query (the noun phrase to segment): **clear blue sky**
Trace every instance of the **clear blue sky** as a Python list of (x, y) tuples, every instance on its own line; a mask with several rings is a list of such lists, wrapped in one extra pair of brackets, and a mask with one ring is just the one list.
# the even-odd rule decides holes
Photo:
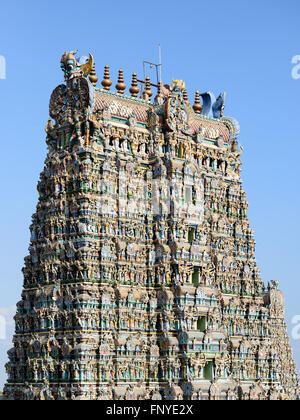
[[(255, 230), (257, 243), (257, 257), (264, 281), (277, 278), (286, 297), (287, 321), (291, 332), (291, 318), (300, 313), (299, 243), (300, 239), (299, 208), (300, 105), (299, 101), (300, 81), (291, 78), (292, 57), (300, 53), (300, 0), (217, 0), (210, 2), (206, 0), (168, 1), (113, 1), (44, 0), (0, 0), (0, 54), (7, 59), (7, 80), (0, 80), (0, 121), (1, 161), (0, 168), (1, 190), (0, 225), (0, 316), (19, 300), (22, 288), (21, 270), (29, 242), (29, 226), (37, 201), (36, 186), (46, 154), (44, 127), (48, 118), (48, 103), (51, 92), (62, 81), (63, 75), (60, 69), (60, 57), (65, 50), (79, 49), (81, 55), (94, 54), (96, 69), (101, 82), (104, 64), (110, 64), (112, 80), (116, 80), (117, 70), (122, 67), (128, 85), (132, 72), (142, 73), (142, 60), (158, 61), (157, 45), (161, 42), (163, 62), (163, 82), (168, 83), (173, 78), (186, 80), (190, 100), (197, 88), (201, 91), (228, 92), (225, 114), (237, 118), (241, 125), (240, 141), (244, 147), (242, 176), (249, 201), (249, 213), (251, 225)], [(4, 380), (4, 366), (8, 341), (0, 341), (0, 387)], [(292, 342), (297, 363), (300, 368), (300, 340)]]

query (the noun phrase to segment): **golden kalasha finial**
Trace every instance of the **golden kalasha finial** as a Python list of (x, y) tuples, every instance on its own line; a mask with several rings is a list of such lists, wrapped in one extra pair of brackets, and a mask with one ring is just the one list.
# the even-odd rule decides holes
[(185, 102), (188, 102), (188, 98), (187, 91), (185, 88), (183, 91), (183, 98)]
[(94, 62), (92, 69), (91, 68), (89, 79), (93, 86), (95, 87), (98, 81), (98, 78), (96, 74), (95, 68), (95, 64)]
[(110, 80), (109, 67), (108, 65), (105, 65), (104, 74), (104, 78), (102, 82), (102, 86), (103, 86), (105, 90), (109, 91), (112, 84), (112, 81)]
[(131, 96), (135, 98), (137, 97), (140, 90), (138, 86), (137, 80), (137, 76), (136, 73), (133, 73), (132, 77), (132, 81), (131, 88), (129, 90), (131, 94)]
[(147, 75), (145, 82), (145, 91), (144, 89), (145, 98), (150, 100), (150, 99), (153, 94), (151, 90), (150, 78)]
[(116, 88), (119, 94), (124, 94), (124, 92), (126, 88), (126, 86), (124, 82), (123, 74), (123, 70), (121, 68), (119, 71), (118, 83), (116, 84)]
[(162, 81), (159, 81), (157, 91), (157, 95), (160, 96), (162, 92), (162, 88), (163, 84)]
[(200, 114), (202, 109), (202, 106), (200, 102), (200, 97), (198, 89), (196, 92), (195, 98), (195, 102), (193, 106), (193, 108), (196, 114)]

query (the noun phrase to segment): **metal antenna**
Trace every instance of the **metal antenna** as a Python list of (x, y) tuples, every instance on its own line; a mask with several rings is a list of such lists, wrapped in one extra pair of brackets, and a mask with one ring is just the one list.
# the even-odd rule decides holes
[(161, 50), (161, 46), (159, 43), (159, 82), (163, 81), (162, 80), (162, 57)]

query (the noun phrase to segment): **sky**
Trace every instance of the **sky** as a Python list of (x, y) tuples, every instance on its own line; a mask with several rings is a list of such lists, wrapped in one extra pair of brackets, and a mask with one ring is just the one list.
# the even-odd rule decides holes
[[(43, 0), (0, 0), (0, 177), (1, 181), (0, 238), (0, 390), (5, 380), (4, 366), (7, 361), (6, 353), (12, 342), (14, 306), (20, 299), (22, 288), (22, 269), (29, 243), (29, 228), (38, 198), (36, 187), (46, 156), (45, 133), (44, 129), (47, 121), (49, 100), (52, 90), (64, 80), (60, 67), (60, 58), (65, 51), (74, 50), (85, 56), (90, 52), (94, 55), (98, 77), (102, 81), (104, 64), (110, 64), (111, 78), (116, 84), (118, 68), (123, 68), (125, 81), (129, 87), (132, 73), (143, 74), (143, 60), (158, 62), (158, 44), (162, 49), (162, 78), (164, 83), (170, 83), (173, 78), (186, 81), (189, 98), (192, 102), (196, 91), (227, 92), (225, 115), (237, 118), (241, 124), (240, 144), (244, 146), (242, 176), (249, 203), (249, 215), (251, 226), (255, 231), (257, 244), (257, 259), (264, 281), (277, 279), (285, 296), (287, 324), (296, 361), (300, 369), (300, 338), (297, 327), (292, 322), (300, 313), (299, 299), (300, 295), (299, 260), (300, 239), (299, 208), (300, 105), (299, 101), (300, 79), (294, 78), (298, 73), (292, 61), (300, 52), (299, 0), (225, 0), (148, 1), (113, 1)], [(4, 320), (7, 324), (6, 335), (2, 333)], [(5, 80), (3, 65), (6, 61)]]

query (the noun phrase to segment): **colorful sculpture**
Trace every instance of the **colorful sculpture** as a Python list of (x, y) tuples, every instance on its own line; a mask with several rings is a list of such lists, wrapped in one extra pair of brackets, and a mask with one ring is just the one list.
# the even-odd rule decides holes
[(46, 127), (48, 151), (45, 167), (38, 183), (39, 201), (32, 219), (29, 255), (25, 258), (23, 299), (17, 304), (16, 331), (7, 366), (8, 380), (4, 390), (5, 398), (15, 400), (128, 399), (177, 400), (294, 399), (298, 397), (298, 380), (284, 320), (283, 297), (275, 281), (266, 289), (256, 265), (254, 236), (247, 217), (247, 200), (240, 181), (241, 153), (237, 140), (239, 126), (235, 120), (222, 116), (224, 98), (220, 97), (215, 108), (217, 118), (207, 117), (207, 106), (190, 107), (183, 82), (175, 81), (173, 87), (160, 85), (154, 103), (150, 102), (150, 80), (146, 80), (142, 99), (138, 98), (137, 77), (133, 75), (131, 97), (124, 94), (123, 72), (119, 74), (118, 93), (110, 92), (109, 67), (105, 66), (104, 89), (93, 87), (97, 79), (92, 58), (85, 64), (80, 64), (73, 53), (65, 53), (61, 61), (66, 83), (55, 88), (50, 101), (50, 119)]
[(91, 72), (94, 63), (93, 56), (90, 54), (87, 62), (83, 64), (82, 63), (80, 64), (75, 57), (78, 51), (74, 51), (72, 52), (67, 52), (62, 56), (61, 63), (61, 68), (65, 75), (65, 80), (67, 81), (73, 78), (78, 77), (87, 77)]

